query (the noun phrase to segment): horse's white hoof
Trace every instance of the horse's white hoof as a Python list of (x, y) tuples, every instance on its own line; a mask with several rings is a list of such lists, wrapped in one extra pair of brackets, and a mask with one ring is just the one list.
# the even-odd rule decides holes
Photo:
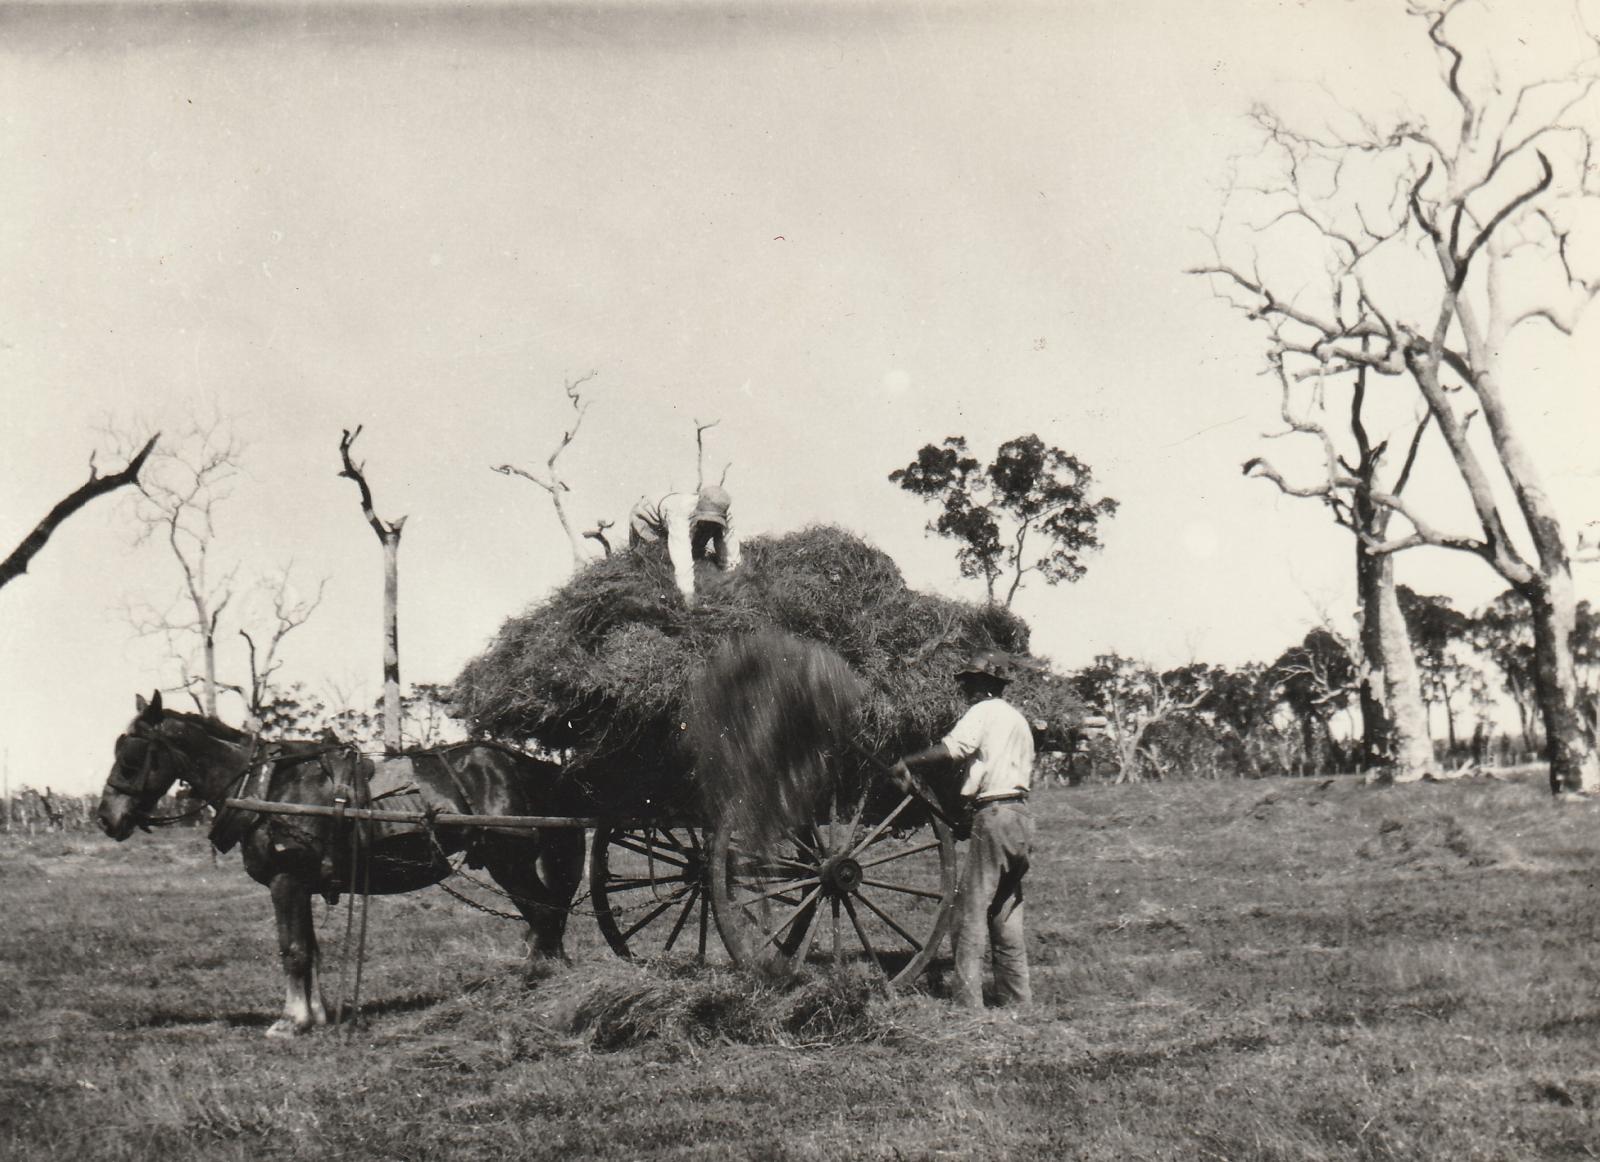
[(266, 1031), (266, 1036), (271, 1039), (287, 1039), (297, 1037), (305, 1031), (288, 1018), (280, 1018)]

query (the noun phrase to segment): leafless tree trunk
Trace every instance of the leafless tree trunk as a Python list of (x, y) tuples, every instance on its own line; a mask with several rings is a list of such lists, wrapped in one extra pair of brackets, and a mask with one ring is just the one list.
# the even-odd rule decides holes
[(1435, 769), (1432, 746), (1413, 650), (1395, 587), (1392, 555), (1372, 553), (1366, 541), (1357, 539), (1358, 585), (1363, 614), (1361, 627), (1362, 665), (1360, 698), (1363, 718), (1363, 768), (1399, 782), (1419, 781)]
[(0, 588), (26, 572), (31, 561), (61, 524), (74, 513), (94, 499), (129, 484), (137, 484), (141, 470), (159, 438), (159, 433), (152, 436), (130, 459), (124, 468), (107, 476), (99, 476), (93, 453), (90, 457), (88, 479), (56, 504), (0, 565)]
[(384, 707), (383, 745), (390, 754), (401, 751), (401, 708), (397, 606), (397, 566), (399, 545), (406, 516), (386, 523), (376, 515), (371, 492), (363, 472), (363, 466), (355, 464), (351, 456), (352, 445), (363, 429), (359, 424), (354, 431), (344, 430), (340, 444), (343, 468), (339, 475), (352, 479), (358, 485), (362, 511), (380, 541), (384, 556), (384, 649), (383, 653)]
[[(568, 540), (576, 569), (587, 563), (581, 539), (594, 534), (586, 533), (581, 538), (575, 530), (565, 509), (564, 496), (571, 489), (557, 472), (556, 461), (577, 435), (592, 400), (584, 400), (580, 391), (582, 385), (596, 376), (598, 371), (592, 371), (564, 385), (565, 394), (576, 414), (570, 429), (564, 431), (556, 446), (547, 458), (545, 472), (541, 475), (508, 463), (495, 466), (492, 470), (505, 475), (515, 475), (527, 480), (544, 490), (550, 497), (559, 522)], [(609, 547), (602, 536), (597, 538), (609, 555)]]
[[(1437, 132), (1421, 118), (1398, 121), (1385, 130), (1359, 118), (1355, 134), (1292, 131), (1273, 114), (1259, 110), (1256, 118), (1287, 162), (1272, 193), (1287, 200), (1285, 214), (1316, 227), (1324, 237), (1323, 260), (1338, 256), (1333, 291), (1313, 303), (1292, 284), (1274, 289), (1255, 263), (1206, 267), (1249, 295), (1252, 316), (1270, 323), (1276, 348), (1332, 375), (1362, 366), (1388, 374), (1408, 371), (1424, 399), (1473, 506), (1479, 528), (1474, 534), (1446, 533), (1395, 494), (1374, 493), (1373, 498), (1411, 528), (1371, 544), (1373, 553), (1391, 553), (1420, 544), (1478, 555), (1529, 602), (1534, 617), (1538, 702), (1546, 729), (1552, 790), (1600, 791), (1600, 758), (1576, 704), (1577, 688), (1570, 637), (1576, 622), (1571, 565), (1562, 523), (1510, 413), (1501, 357), (1513, 330), (1537, 320), (1568, 336), (1600, 285), (1576, 269), (1570, 237), (1600, 191), (1590, 187), (1595, 132), (1578, 121), (1600, 74), (1600, 56), (1592, 40), (1575, 39), (1583, 55), (1567, 72), (1514, 81), (1489, 52), (1463, 48), (1451, 23), (1456, 13), (1479, 8), (1450, 0), (1428, 8), (1416, 5), (1440, 64), (1440, 78), (1458, 121)], [(1433, 267), (1433, 304), (1416, 314), (1403, 287), (1383, 297), (1377, 284), (1403, 261)], [(1378, 173), (1376, 197), (1343, 187), (1348, 174)], [(1493, 456), (1485, 460), (1467, 427), (1481, 414)], [(1501, 501), (1497, 481), (1512, 494), (1514, 507)], [(1384, 263), (1364, 261), (1382, 250)]]
[[(1353, 462), (1338, 453), (1329, 427), (1319, 415), (1308, 416), (1295, 410), (1296, 380), (1285, 361), (1294, 354), (1279, 337), (1269, 356), (1282, 388), (1281, 413), (1289, 433), (1315, 437), (1323, 447), (1324, 479), (1310, 485), (1293, 486), (1269, 462), (1259, 458), (1246, 462), (1244, 472), (1270, 479), (1286, 495), (1319, 499), (1328, 506), (1336, 522), (1355, 534), (1357, 591), (1362, 611), (1359, 656), (1352, 657), (1359, 671), (1362, 720), (1362, 758), (1364, 769), (1381, 781), (1417, 781), (1434, 770), (1432, 747), (1413, 651), (1396, 593), (1392, 556), (1376, 552), (1373, 546), (1383, 538), (1393, 512), (1374, 500), (1385, 489), (1379, 477), (1388, 452), (1388, 441), (1373, 444), (1364, 416), (1370, 367), (1356, 366), (1346, 426), (1354, 440), (1356, 452)], [(1416, 426), (1390, 492), (1397, 497), (1405, 491), (1428, 423), (1427, 416)], [(1328, 407), (1325, 382), (1318, 366), (1313, 405), (1317, 413)]]
[(271, 622), (265, 631), (254, 634), (242, 627), (238, 632), (246, 643), (249, 678), (248, 690), (240, 690), (252, 722), (258, 723), (275, 693), (274, 679), (283, 664), (278, 652), (287, 636), (306, 622), (320, 605), (326, 586), (325, 577), (319, 584), (314, 598), (296, 600), (290, 582), (290, 567), (285, 567), (278, 577), (263, 582), (262, 587), (272, 603)]
[[(138, 485), (141, 497), (135, 514), (142, 526), (140, 541), (160, 537), (178, 565), (182, 580), (177, 603), (185, 612), (130, 609), (130, 619), (141, 636), (162, 636), (180, 667), (181, 688), (187, 691), (203, 714), (218, 717), (217, 639), (222, 616), (234, 596), (235, 569), (230, 569), (217, 579), (213, 574), (217, 509), (229, 496), (229, 485), (239, 471), (242, 446), (219, 416), (194, 421), (176, 440), (167, 441), (157, 449)], [(198, 673), (193, 672), (194, 658), (184, 643), (191, 640), (198, 644)]]

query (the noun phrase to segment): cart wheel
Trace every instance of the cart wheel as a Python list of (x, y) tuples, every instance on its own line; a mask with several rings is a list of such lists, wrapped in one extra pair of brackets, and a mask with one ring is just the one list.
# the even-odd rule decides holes
[(841, 964), (864, 961), (896, 985), (914, 980), (934, 957), (953, 908), (957, 878), (956, 846), (947, 825), (934, 819), (927, 828), (896, 828), (896, 821), (916, 800), (908, 795), (879, 820), (864, 821), (861, 801), (850, 807), (836, 803), (817, 823), (762, 854), (746, 851), (726, 824), (714, 832), (710, 865), (712, 902), (718, 929), (733, 960), (742, 966), (788, 967), (819, 959)]
[(619, 957), (660, 956), (694, 950), (703, 961), (707, 948), (709, 887), (703, 831), (694, 827), (643, 827), (612, 825), (595, 829), (590, 862), (590, 890), (598, 925), (609, 946)]

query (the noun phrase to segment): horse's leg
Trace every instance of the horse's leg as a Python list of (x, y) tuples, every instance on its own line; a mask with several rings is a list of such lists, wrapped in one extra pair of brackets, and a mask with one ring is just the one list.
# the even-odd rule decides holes
[(308, 989), (308, 1001), (314, 1026), (324, 1026), (330, 1023), (321, 982), (321, 973), (322, 961), (320, 945), (316, 935), (311, 899), (308, 892), (306, 902), (308, 918), (307, 928), (311, 949), (310, 973)]
[(315, 1020), (311, 1001), (315, 987), (314, 969), (316, 954), (309, 884), (293, 874), (284, 872), (273, 875), (270, 886), (278, 930), (280, 955), (286, 982), (286, 997), (283, 1015), (268, 1030), (268, 1037), (288, 1037), (312, 1029)]
[(584, 860), (584, 831), (576, 828), (552, 828), (537, 832), (528, 839), (512, 839), (497, 835), (489, 838), (485, 851), (487, 867), (494, 879), (511, 897), (528, 924), (528, 952), (530, 961), (569, 960), (562, 945), (570, 906), (581, 880)]

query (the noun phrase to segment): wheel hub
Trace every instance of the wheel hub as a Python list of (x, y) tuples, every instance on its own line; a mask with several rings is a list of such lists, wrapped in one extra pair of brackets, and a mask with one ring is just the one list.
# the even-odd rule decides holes
[(824, 891), (833, 896), (843, 896), (854, 892), (860, 885), (863, 879), (863, 871), (858, 861), (849, 857), (834, 857), (822, 867), (820, 879)]

